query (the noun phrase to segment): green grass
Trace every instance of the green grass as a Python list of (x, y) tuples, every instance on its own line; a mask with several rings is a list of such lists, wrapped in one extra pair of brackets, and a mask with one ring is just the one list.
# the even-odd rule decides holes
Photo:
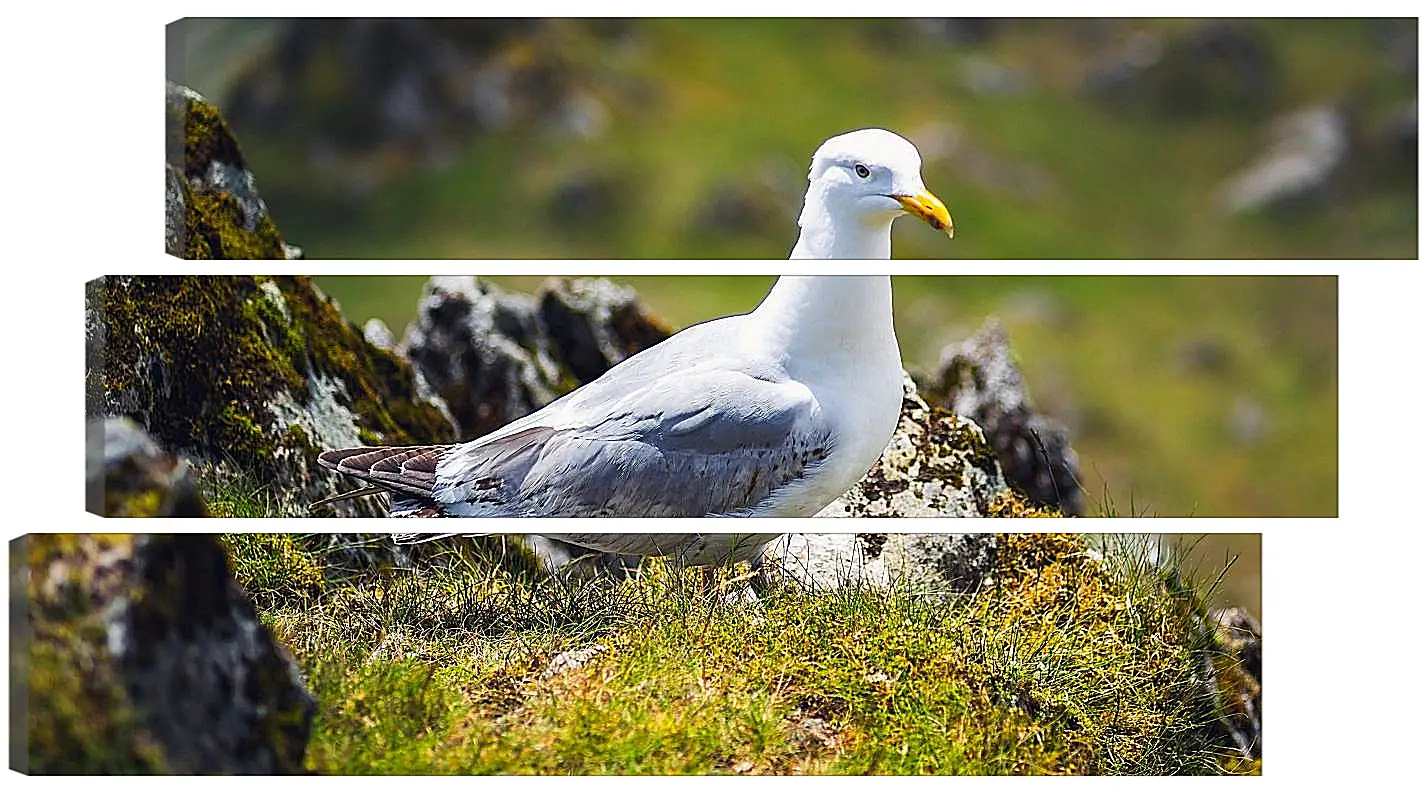
[(204, 466), (196, 469), (196, 484), (211, 517), (261, 518), (280, 517), (293, 510), (285, 507), (272, 487), (253, 478), (246, 474), (229, 469)]
[[(636, 580), (570, 582), (499, 568), (484, 551), (447, 550), (413, 568), (347, 575), (311, 595), (305, 566), (269, 537), (258, 547), (227, 537), (240, 576), (266, 575), (258, 600), (263, 617), (302, 665), (320, 708), (307, 758), (312, 771), (337, 774), (514, 773), (555, 774), (803, 774), (1206, 773), (1255, 769), (1223, 752), (1212, 726), (1218, 713), (1199, 675), (1211, 658), (1193, 617), (1203, 607), (1197, 589), (1212, 583), (1148, 564), (1142, 537), (1108, 537), (1098, 560), (1076, 536), (1003, 536), (992, 586), (974, 595), (944, 597), (858, 587), (816, 594), (780, 588), (758, 602), (729, 602), (701, 590), (696, 573), (655, 565)], [(559, 652), (599, 647), (583, 665), (561, 671), (548, 669)], [(291, 563), (291, 592), (270, 579)]]

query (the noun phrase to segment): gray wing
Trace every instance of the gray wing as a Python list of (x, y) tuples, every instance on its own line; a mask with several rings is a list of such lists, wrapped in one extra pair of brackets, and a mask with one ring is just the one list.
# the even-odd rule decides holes
[(536, 425), (455, 447), (440, 456), (431, 497), (450, 514), (464, 516), (701, 516), (750, 514), (793, 481), (821, 466), (833, 446), (832, 434), (820, 418), (814, 396), (800, 383), (762, 379), (739, 371), (711, 366), (640, 382), (640, 387), (627, 394), (585, 397), (564, 415), (548, 415)]

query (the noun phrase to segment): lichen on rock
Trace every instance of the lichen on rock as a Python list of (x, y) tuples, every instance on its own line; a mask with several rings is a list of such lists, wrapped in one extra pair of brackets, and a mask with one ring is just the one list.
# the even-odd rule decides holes
[(1005, 328), (992, 317), (968, 339), (944, 347), (933, 376), (925, 382), (925, 393), (933, 402), (941, 402), (954, 412), (977, 422), (997, 456), (1008, 484), (1038, 505), (1056, 508), (1069, 515), (1078, 516), (1086, 511), (1076, 454), (1064, 425), (1039, 413), (1032, 403), (1026, 383), (1013, 356)]
[(883, 454), (861, 481), (815, 516), (826, 517), (986, 517), (992, 500), (1009, 490), (1000, 467), (980, 428), (973, 421), (928, 404), (919, 394), (913, 378), (903, 374), (904, 399), (899, 424)]
[(766, 559), (772, 576), (807, 590), (822, 591), (853, 587), (887, 588), (909, 586), (916, 592), (942, 592), (965, 593), (977, 590), (988, 577), (995, 562), (997, 539), (990, 533), (902, 533), (898, 534), (868, 533), (811, 533), (786, 535), (767, 546)]
[(535, 296), (507, 292), (475, 276), (434, 277), (427, 284), (420, 299), (417, 317), (396, 349), (449, 408), (463, 439), (478, 437), (540, 408), (576, 387), (593, 380), (619, 361), (670, 336), (669, 329), (642, 310), (633, 291), (605, 280), (549, 279)]

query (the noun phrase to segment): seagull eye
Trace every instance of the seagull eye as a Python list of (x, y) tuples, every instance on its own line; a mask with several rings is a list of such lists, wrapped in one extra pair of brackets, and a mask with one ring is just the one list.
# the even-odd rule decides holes
[(856, 164), (854, 168), (855, 172), (861, 179), (867, 179), (870, 175), (870, 169), (862, 163), (860, 164)]

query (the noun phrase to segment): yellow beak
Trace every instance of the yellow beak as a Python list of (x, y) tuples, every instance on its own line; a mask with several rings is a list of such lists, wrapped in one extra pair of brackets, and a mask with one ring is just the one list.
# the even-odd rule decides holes
[(950, 214), (944, 203), (929, 191), (925, 190), (914, 195), (894, 195), (893, 198), (899, 202), (905, 210), (923, 220), (936, 229), (945, 231), (949, 238), (954, 238), (954, 225)]

